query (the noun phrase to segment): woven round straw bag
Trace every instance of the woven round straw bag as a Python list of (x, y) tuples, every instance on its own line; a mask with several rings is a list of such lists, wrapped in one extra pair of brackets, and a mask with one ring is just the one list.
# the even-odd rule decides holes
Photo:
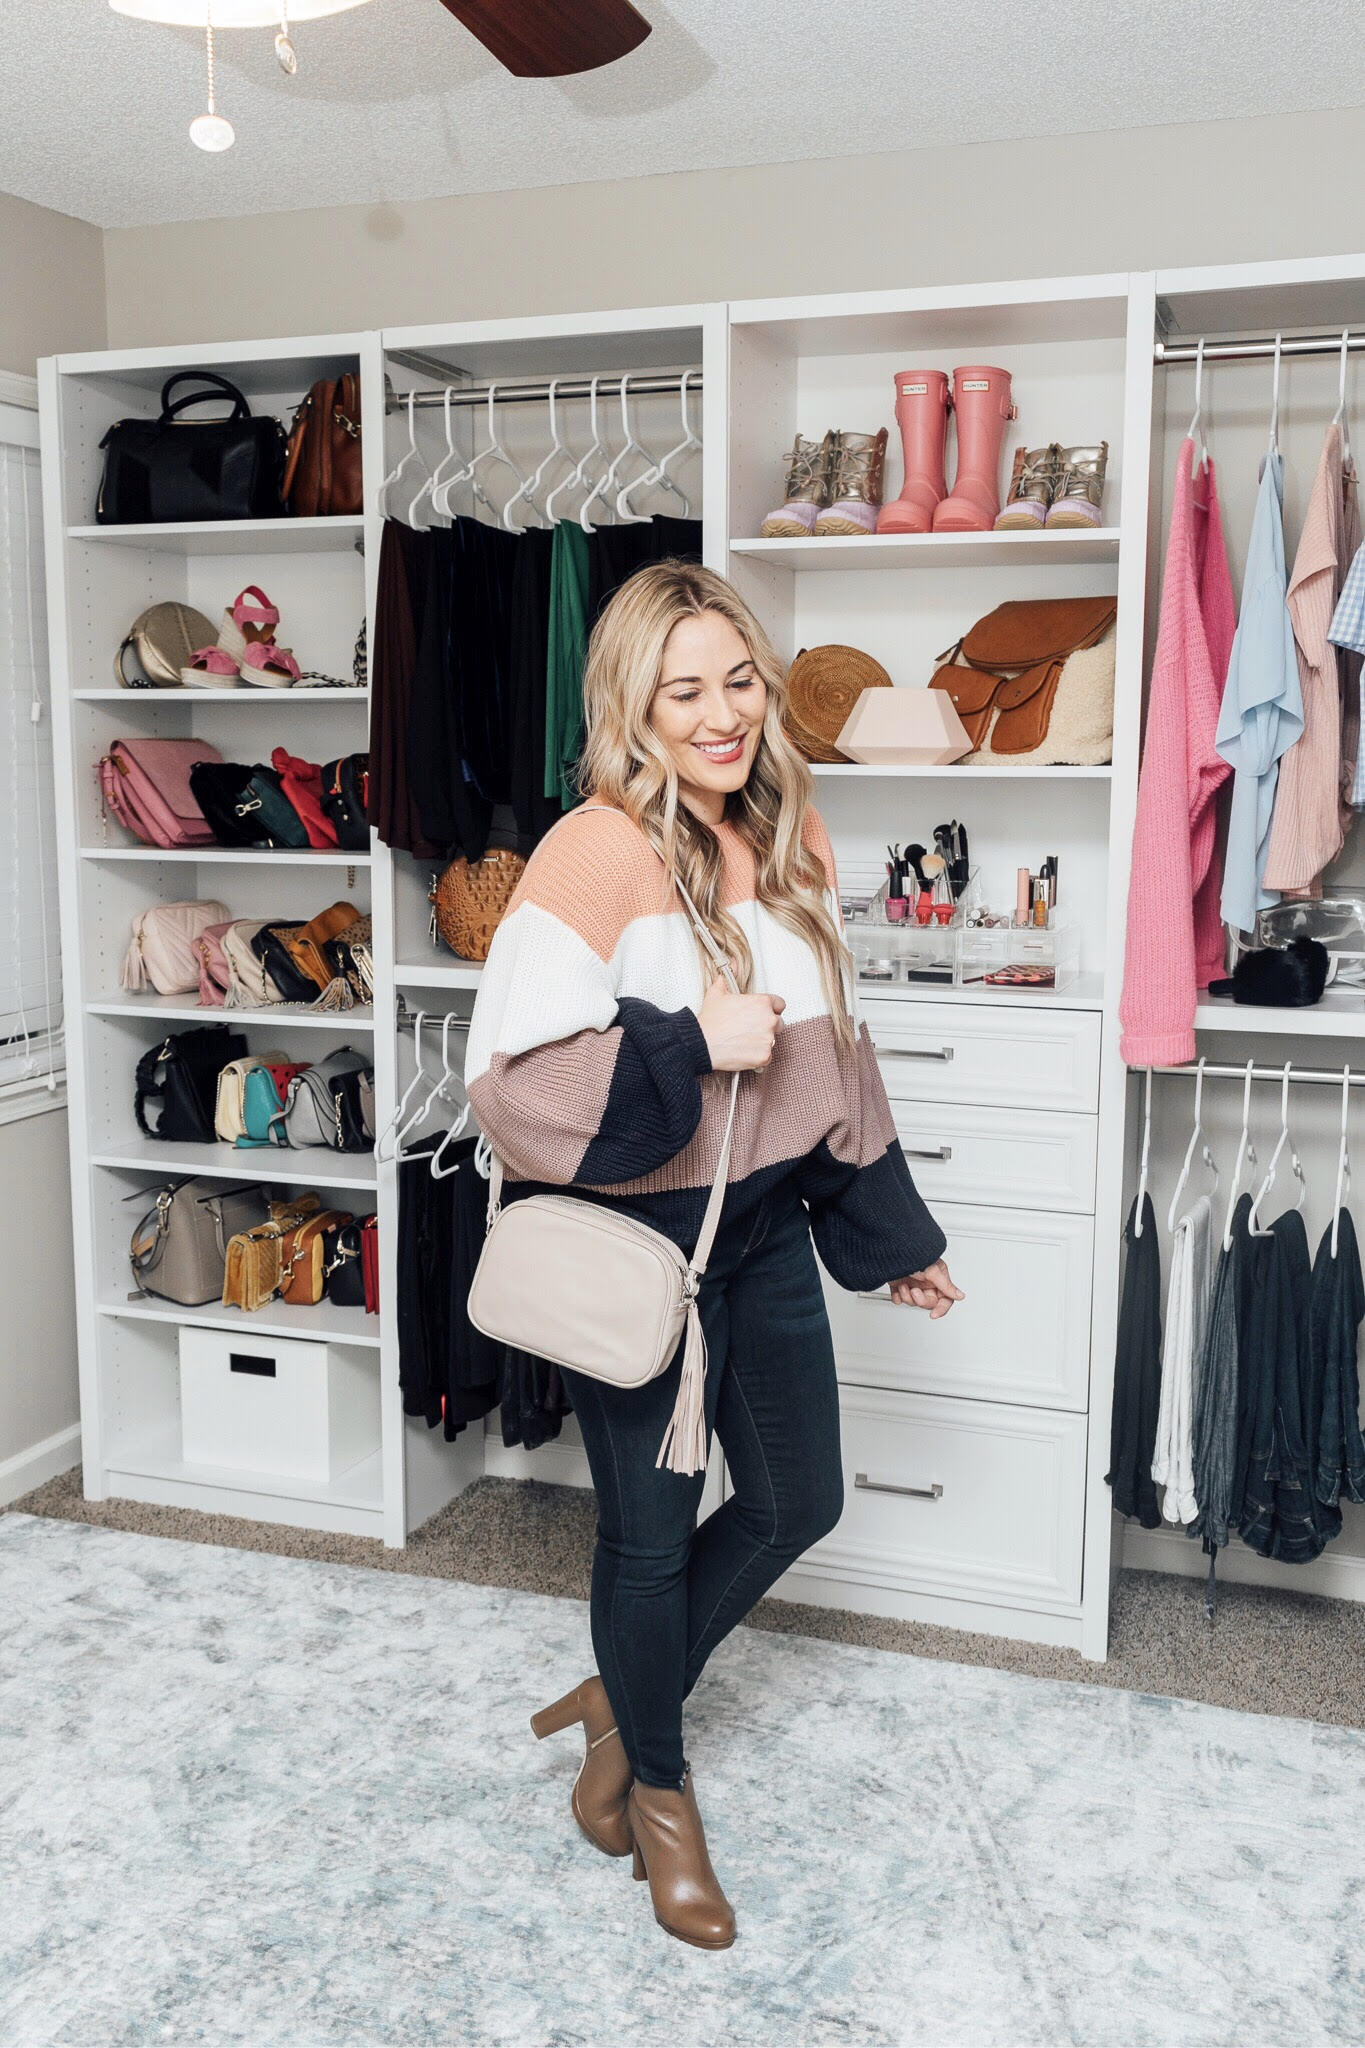
[(481, 859), (471, 863), (462, 856), (451, 863), (437, 879), (430, 893), (434, 925), (441, 938), (460, 958), (476, 961), (486, 960), (495, 930), (503, 917), (525, 868), (524, 858), (510, 849), (489, 848)]
[(794, 743), (810, 761), (839, 764), (848, 758), (833, 744), (862, 692), (871, 687), (891, 687), (891, 677), (873, 657), (854, 647), (835, 644), (800, 651), (786, 676), (788, 696), (787, 730)]

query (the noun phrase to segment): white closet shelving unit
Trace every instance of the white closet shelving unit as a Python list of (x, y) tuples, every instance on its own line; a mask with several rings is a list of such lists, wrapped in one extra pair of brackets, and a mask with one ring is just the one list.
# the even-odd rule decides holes
[[(1273, 341), (1274, 335), (1339, 339), (1344, 327), (1357, 337), (1365, 330), (1365, 255), (1161, 271), (1154, 275), (1154, 342)], [(1206, 996), (1195, 1014), (1197, 1050), (1212, 1061), (1241, 1064), (1254, 1057), (1259, 1068), (1365, 1066), (1365, 994), (1334, 987), (1312, 1010), (1256, 1010)], [(1240, 598), (1241, 576), (1270, 413), (1272, 365), (1269, 355), (1235, 361), (1208, 359), (1202, 376), (1205, 428), (1214, 461), (1235, 591)], [(1339, 358), (1335, 350), (1314, 356), (1285, 356), (1281, 378), (1279, 438), (1286, 465), (1285, 542), (1290, 569), (1325, 431), (1338, 402)], [(1344, 1532), (1315, 1562), (1299, 1567), (1261, 1559), (1235, 1538), (1217, 1559), (1220, 1579), (1365, 1601), (1365, 1508), (1343, 1503)], [(1147, 610), (1147, 655), (1153, 654), (1174, 465), (1193, 410), (1193, 365), (1173, 362), (1155, 374), (1150, 492), (1153, 511)], [(1329, 1221), (1337, 1167), (1339, 1098), (1332, 1088), (1291, 1089), (1291, 1127), (1308, 1176), (1306, 1213), (1312, 1247)], [(1164, 1217), (1190, 1131), (1193, 1090), (1185, 1080), (1161, 1077), (1155, 1082), (1150, 1186), (1162, 1228), (1164, 1280), (1169, 1249)], [(1169, 1528), (1147, 1531), (1132, 1522), (1122, 1526), (1121, 1560), (1127, 1566), (1202, 1575), (1208, 1563), (1201, 1546)], [(1241, 1088), (1227, 1081), (1205, 1087), (1203, 1113), (1223, 1175), (1224, 1196), (1241, 1126)], [(1279, 1089), (1269, 1083), (1253, 1089), (1252, 1134), (1264, 1162), (1279, 1131)], [(1331, 871), (1329, 883), (1365, 889), (1365, 835), (1356, 824)], [(1348, 362), (1347, 419), (1357, 430), (1357, 465), (1365, 454), (1365, 377), (1358, 352)], [(1126, 1162), (1125, 1206), (1137, 1181), (1137, 1161), (1132, 1147)], [(1283, 1181), (1266, 1206), (1268, 1216), (1295, 1197)], [(1353, 1100), (1352, 1128), (1360, 1154), (1359, 1109)]]

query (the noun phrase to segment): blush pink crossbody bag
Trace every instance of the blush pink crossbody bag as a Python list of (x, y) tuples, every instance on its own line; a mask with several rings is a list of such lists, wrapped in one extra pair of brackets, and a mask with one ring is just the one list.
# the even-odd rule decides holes
[[(740, 1075), (731, 1079), (728, 1115), (715, 1177), (691, 1259), (665, 1234), (608, 1206), (569, 1195), (534, 1195), (502, 1207), (503, 1161), (493, 1151), (485, 1241), (468, 1298), (469, 1319), (484, 1335), (623, 1390), (644, 1386), (667, 1370), (681, 1340), (684, 1346), (679, 1394), (655, 1464), (689, 1476), (705, 1469), (707, 1448), (704, 1402), (707, 1353), (698, 1307), (700, 1286), (719, 1225), (727, 1180)], [(737, 993), (731, 966), (703, 922), (682, 882), (672, 877), (704, 950)], [(608, 806), (583, 805), (573, 815)]]

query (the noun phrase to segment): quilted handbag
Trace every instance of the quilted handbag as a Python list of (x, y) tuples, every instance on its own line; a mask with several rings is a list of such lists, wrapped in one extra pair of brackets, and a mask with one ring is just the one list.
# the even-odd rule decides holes
[(495, 931), (507, 909), (526, 865), (522, 857), (509, 849), (489, 848), (479, 861), (471, 862), (460, 856), (437, 879), (428, 897), (432, 905), (432, 928), (459, 957), (474, 961), (486, 961)]
[[(213, 1143), (215, 1135), (214, 1120), (218, 1076), (226, 1065), (247, 1055), (246, 1037), (221, 1023), (172, 1034), (137, 1062), (134, 1109), (138, 1129), (147, 1137), (193, 1143)], [(148, 1123), (148, 1104), (160, 1104), (156, 1125)]]
[(196, 936), (193, 949), (197, 959), (199, 1003), (203, 1007), (223, 1007), (227, 1002), (231, 987), (231, 968), (222, 942), (230, 926), (230, 921), (208, 926)]
[(1048, 765), (1102, 765), (1112, 760), (1116, 598), (1099, 597), (1013, 601), (1001, 605), (976, 623), (946, 656), (930, 682), (950, 696), (974, 749), (964, 762)]
[(290, 1081), (306, 1070), (306, 1063), (272, 1062), (251, 1069), (245, 1078), (242, 1107), (242, 1133), (235, 1138), (236, 1146), (241, 1149), (267, 1145), (271, 1138), (271, 1123), (283, 1108)]
[(120, 972), (120, 988), (139, 993), (150, 986), (163, 995), (188, 993), (200, 985), (200, 961), (196, 943), (206, 930), (222, 923), (228, 917), (227, 906), (214, 900), (190, 900), (158, 904), (134, 916), (130, 942)]
[(341, 1048), (309, 1068), (290, 1083), (284, 1106), (272, 1121), (271, 1134), (274, 1143), (291, 1148), (324, 1145), (336, 1150), (365, 1148), (345, 1145), (337, 1088), (343, 1076), (364, 1070), (369, 1063), (351, 1048)]
[(292, 1232), (320, 1207), (317, 1195), (305, 1195), (290, 1203), (271, 1203), (269, 1217), (231, 1238), (226, 1249), (221, 1297), (223, 1304), (254, 1312), (279, 1294), (283, 1280), (284, 1245)]
[(322, 805), (335, 834), (335, 843), (345, 850), (365, 851), (370, 845), (370, 830), (368, 818), (368, 753), (348, 755), (326, 763), (321, 770)]
[(197, 1306), (222, 1297), (227, 1246), (236, 1233), (248, 1230), (265, 1220), (268, 1211), (262, 1189), (253, 1186), (227, 1189), (209, 1179), (170, 1181), (155, 1191), (152, 1203), (133, 1230), (129, 1251), (134, 1282), (145, 1293), (186, 1306)]
[(218, 760), (197, 765), (190, 774), (191, 790), (219, 845), (231, 847), (269, 847), (300, 848), (309, 844), (308, 834), (298, 814), (285, 794), (277, 771), (261, 764), (229, 763)]
[(315, 1305), (323, 1298), (328, 1265), (334, 1256), (338, 1234), (351, 1220), (350, 1211), (324, 1210), (316, 1213), (292, 1229), (281, 1244), (281, 1295), (291, 1305)]
[[(159, 418), (131, 417), (114, 422), (100, 444), (105, 456), (95, 515), (98, 524), (154, 523), (279, 517), (285, 514), (280, 492), (286, 452), (285, 432), (278, 418), (253, 416), (247, 399), (235, 385), (212, 371), (189, 370), (172, 375), (162, 387)], [(227, 418), (189, 420), (183, 416), (194, 406), (230, 398), (233, 407)], [(208, 387), (172, 398), (177, 385), (199, 384)]]
[(257, 1008), (279, 1003), (286, 1000), (268, 972), (256, 947), (255, 940), (264, 927), (264, 920), (242, 919), (232, 921), (222, 935), (221, 948), (229, 970), (228, 1008)]
[(284, 1063), (284, 1055), (279, 1052), (266, 1055), (251, 1055), (229, 1062), (218, 1075), (214, 1123), (216, 1136), (223, 1142), (235, 1144), (246, 1134), (245, 1115), (245, 1093), (248, 1080), (253, 1071)]
[(357, 515), (363, 508), (360, 429), (361, 415), (360, 378), (353, 372), (334, 380), (317, 380), (296, 409), (289, 439), (283, 489), (291, 513), (299, 517)]
[(198, 764), (222, 759), (209, 743), (193, 739), (151, 739), (124, 737), (115, 739), (97, 766), (102, 805), (145, 844), (173, 848), (213, 844), (214, 833), (191, 787), (192, 770)]

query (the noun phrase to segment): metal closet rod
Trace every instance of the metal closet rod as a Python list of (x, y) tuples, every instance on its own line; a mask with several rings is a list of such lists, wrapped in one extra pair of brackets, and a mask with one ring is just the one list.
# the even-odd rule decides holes
[[(1275, 341), (1273, 336), (1256, 340), (1207, 343), (1203, 349), (1203, 362), (1208, 363), (1221, 360), (1271, 360), (1275, 354)], [(1282, 337), (1279, 349), (1282, 357), (1315, 355), (1340, 356), (1343, 335), (1339, 329), (1335, 335)], [(1158, 340), (1154, 346), (1154, 363), (1159, 367), (1196, 362), (1198, 355), (1198, 343), (1171, 343)], [(1365, 332), (1347, 335), (1347, 353), (1365, 352)]]
[[(500, 379), (490, 382), (449, 387), (451, 407), (486, 405), (491, 389), (495, 392), (497, 404), (547, 403), (551, 394), (549, 379), (526, 381)], [(701, 369), (664, 372), (618, 373), (596, 378), (598, 400), (620, 394), (623, 375), (629, 379), (630, 397), (679, 393), (686, 374), (689, 393), (701, 393), (703, 386)], [(589, 398), (592, 393), (592, 377), (575, 376), (554, 379), (556, 402)], [(446, 393), (444, 389), (416, 392), (413, 402), (417, 409), (444, 407)], [(386, 412), (407, 411), (408, 394), (386, 393)]]
[[(1345, 1069), (1328, 1070), (1297, 1067), (1290, 1062), (1290, 1082), (1341, 1087)], [(1233, 1079), (1245, 1083), (1247, 1070), (1245, 1065), (1204, 1062), (1203, 1071), (1205, 1079)], [(1148, 1072), (1194, 1079), (1199, 1076), (1198, 1062), (1185, 1065), (1157, 1065), (1150, 1068), (1136, 1067), (1130, 1070), (1137, 1076)], [(1252, 1066), (1252, 1080), (1282, 1084), (1284, 1077), (1284, 1065), (1276, 1067)], [(1352, 1088), (1365, 1087), (1365, 1052), (1361, 1069), (1351, 1071), (1349, 1084)]]

